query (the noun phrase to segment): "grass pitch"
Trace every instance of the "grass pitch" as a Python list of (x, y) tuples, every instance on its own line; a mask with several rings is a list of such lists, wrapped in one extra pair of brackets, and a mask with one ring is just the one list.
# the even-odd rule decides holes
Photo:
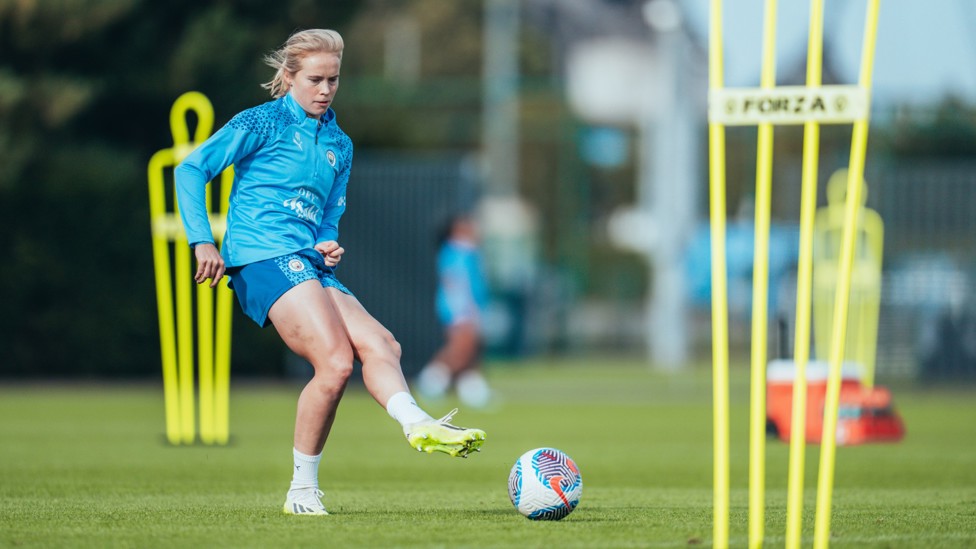
[[(711, 545), (711, 375), (707, 365), (668, 375), (641, 364), (593, 359), (564, 362), (495, 365), (488, 374), (503, 400), (493, 411), (461, 410), (456, 423), (484, 428), (489, 435), (483, 452), (465, 460), (411, 451), (395, 423), (358, 386), (349, 387), (319, 473), (329, 517), (283, 516), (281, 506), (291, 474), (291, 433), (298, 386), (234, 381), (231, 400), (231, 445), (172, 447), (164, 443), (162, 385), (0, 385), (0, 546), (7, 547), (672, 547)], [(832, 519), (833, 547), (976, 547), (976, 401), (973, 389), (925, 389), (895, 386), (895, 404), (906, 421), (908, 434), (902, 443), (838, 448)], [(566, 451), (579, 465), (585, 482), (580, 507), (562, 522), (538, 523), (523, 519), (508, 502), (506, 481), (511, 465), (523, 451), (550, 445)], [(731, 544), (743, 548), (747, 539), (747, 371), (733, 371)], [(766, 545), (774, 548), (784, 542), (788, 446), (770, 439), (767, 448)], [(803, 544), (811, 544), (819, 446), (808, 449)], [(455, 402), (424, 403), (434, 416), (448, 411)]]

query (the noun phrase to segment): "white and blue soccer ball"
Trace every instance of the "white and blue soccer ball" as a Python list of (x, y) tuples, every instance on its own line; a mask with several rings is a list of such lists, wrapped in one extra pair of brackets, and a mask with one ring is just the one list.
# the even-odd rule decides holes
[(576, 464), (566, 453), (554, 448), (537, 448), (524, 453), (515, 463), (511, 470), (508, 483), (510, 499), (517, 510), (523, 515), (532, 520), (559, 520), (570, 514), (578, 505), (582, 491), (582, 477)]

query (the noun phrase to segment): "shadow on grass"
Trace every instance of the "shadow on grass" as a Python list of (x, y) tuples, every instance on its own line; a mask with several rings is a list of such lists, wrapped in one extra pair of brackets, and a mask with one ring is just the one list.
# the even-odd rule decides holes
[(470, 509), (437, 509), (406, 511), (355, 509), (344, 510), (339, 508), (335, 511), (330, 510), (333, 514), (354, 517), (370, 516), (379, 519), (412, 520), (422, 520), (430, 518), (442, 520), (496, 521), (500, 519), (509, 518), (535, 524), (542, 524), (550, 522), (572, 523), (581, 522), (599, 524), (625, 523), (634, 521), (636, 517), (646, 514), (647, 509), (638, 507), (603, 509), (596, 510), (578, 509), (559, 521), (537, 521), (528, 519), (519, 514), (514, 508)]

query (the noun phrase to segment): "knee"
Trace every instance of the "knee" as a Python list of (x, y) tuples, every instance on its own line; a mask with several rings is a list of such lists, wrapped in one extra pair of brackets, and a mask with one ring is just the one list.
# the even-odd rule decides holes
[(401, 346), (392, 333), (387, 330), (383, 330), (382, 332), (374, 334), (368, 339), (360, 350), (360, 356), (364, 362), (374, 358), (379, 360), (388, 361), (399, 363), (402, 353)]
[(402, 354), (402, 349), (400, 344), (391, 333), (387, 332), (385, 342), (390, 352), (398, 363), (401, 358)]
[(314, 371), (314, 379), (324, 385), (334, 388), (340, 389), (344, 387), (353, 372), (353, 354), (350, 348), (330, 353), (326, 356), (318, 357), (311, 361)]

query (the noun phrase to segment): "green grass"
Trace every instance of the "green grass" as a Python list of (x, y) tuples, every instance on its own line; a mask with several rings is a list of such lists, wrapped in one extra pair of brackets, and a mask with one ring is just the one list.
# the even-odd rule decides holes
[[(640, 364), (593, 360), (571, 362), (497, 365), (488, 373), (505, 402), (493, 411), (461, 410), (457, 423), (485, 428), (489, 437), (483, 452), (465, 460), (411, 451), (394, 422), (358, 387), (349, 388), (319, 473), (329, 517), (287, 517), (279, 511), (291, 473), (291, 434), (297, 386), (235, 381), (231, 401), (232, 445), (172, 447), (164, 443), (162, 391), (160, 385), (0, 385), (0, 547), (674, 547), (712, 545), (711, 387), (707, 366), (667, 375)], [(908, 435), (902, 443), (838, 448), (832, 523), (833, 547), (976, 547), (976, 406), (972, 389), (921, 389), (895, 386), (895, 404), (907, 423)], [(550, 445), (568, 452), (581, 467), (585, 485), (579, 508), (560, 523), (534, 523), (518, 515), (509, 503), (505, 484), (513, 462), (525, 449)], [(731, 541), (737, 548), (747, 544), (747, 414), (746, 371), (733, 372), (733, 447)], [(769, 548), (784, 544), (788, 446), (768, 441), (766, 538)], [(807, 454), (804, 545), (811, 545), (819, 447), (811, 446)], [(432, 415), (447, 412), (454, 402), (428, 405)]]

